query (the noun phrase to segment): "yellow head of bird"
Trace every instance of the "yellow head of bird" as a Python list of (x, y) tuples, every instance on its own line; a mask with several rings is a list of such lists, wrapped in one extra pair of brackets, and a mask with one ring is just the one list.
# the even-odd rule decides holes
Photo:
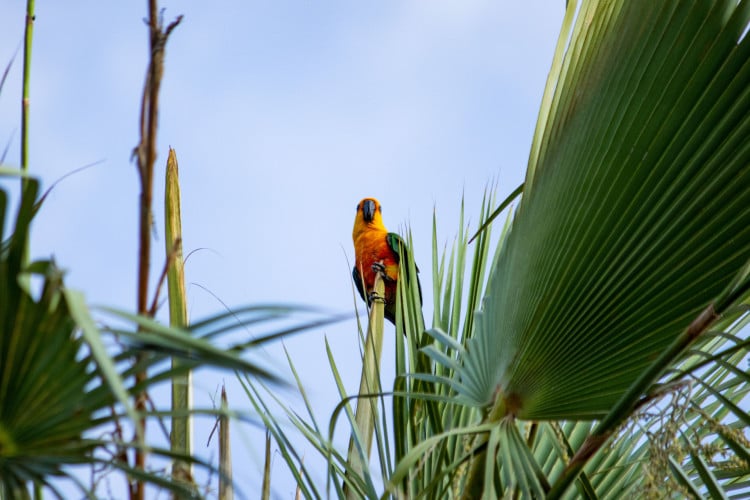
[(357, 206), (357, 211), (353, 231), (353, 237), (356, 238), (359, 233), (368, 229), (378, 229), (385, 230), (382, 218), (382, 208), (379, 202), (374, 198), (364, 198)]

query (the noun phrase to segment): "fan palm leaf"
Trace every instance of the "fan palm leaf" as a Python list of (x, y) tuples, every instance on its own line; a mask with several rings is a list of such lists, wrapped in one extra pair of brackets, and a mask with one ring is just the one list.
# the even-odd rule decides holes
[(748, 23), (748, 2), (696, 2), (688, 6), (675, 2), (591, 2), (583, 3), (554, 88), (547, 121), (538, 128), (539, 154), (532, 157), (523, 197), (505, 245), (492, 274), (472, 342), (464, 359), (463, 394), (476, 405), (506, 406), (502, 412), (531, 420), (603, 417), (644, 370), (664, 351), (705, 307), (716, 300), (747, 263), (750, 253), (750, 108), (750, 42), (740, 38)]
[[(559, 58), (553, 68), (535, 136), (522, 199), (490, 277), (471, 340), (461, 357), (462, 365), (454, 384), (464, 402), (488, 410), (487, 421), (603, 419), (576, 449), (577, 454), (552, 489), (551, 496), (560, 495), (621, 422), (630, 415), (668, 365), (747, 289), (747, 264), (750, 257), (750, 69), (750, 41), (744, 36), (750, 20), (750, 2), (708, 2), (584, 1), (571, 32), (561, 33)], [(476, 461), (469, 484), (471, 495), (492, 486), (492, 482), (478, 480), (485, 461)], [(713, 481), (711, 474), (700, 474), (707, 488)], [(566, 23), (578, 7), (570, 1)]]
[[(129, 477), (158, 485), (184, 497), (194, 496), (196, 492), (190, 484), (172, 481), (168, 474), (137, 469), (118, 457), (129, 450), (139, 448), (166, 459), (213, 468), (210, 464), (184, 453), (177, 453), (145, 443), (140, 435), (133, 440), (122, 434), (133, 429), (140, 416), (131, 405), (133, 395), (167, 382), (189, 370), (207, 366), (237, 370), (277, 385), (282, 382), (261, 358), (242, 353), (286, 335), (328, 323), (337, 319), (311, 309), (291, 306), (250, 306), (196, 321), (191, 328), (168, 327), (152, 319), (108, 308), (90, 309), (82, 294), (64, 286), (62, 273), (52, 261), (38, 261), (25, 266), (24, 262), (30, 226), (37, 209), (38, 180), (25, 176), (26, 180), (14, 226), (0, 248), (0, 498), (27, 497), (29, 484), (45, 485), (62, 498), (54, 479), (67, 476), (88, 496), (92, 493), (76, 477), (71, 466), (96, 464), (125, 472)], [(157, 407), (142, 416), (152, 419), (196, 413), (229, 414), (226, 410), (192, 408), (166, 412)], [(239, 327), (248, 325), (266, 329), (266, 333), (249, 340), (224, 335)], [(0, 235), (4, 235), (8, 195), (0, 188)], [(33, 293), (29, 275), (41, 282), (38, 293)], [(150, 375), (138, 383), (134, 374), (143, 371)], [(169, 362), (173, 356), (181, 361), (174, 366)], [(93, 320), (94, 311), (105, 327)], [(109, 321), (119, 326), (105, 326)]]

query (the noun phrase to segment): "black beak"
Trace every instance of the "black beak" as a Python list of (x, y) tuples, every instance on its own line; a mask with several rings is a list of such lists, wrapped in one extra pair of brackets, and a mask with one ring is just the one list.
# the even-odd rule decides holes
[(376, 203), (372, 200), (365, 200), (362, 205), (362, 209), (364, 220), (369, 223), (373, 220), (375, 214), (376, 208)]

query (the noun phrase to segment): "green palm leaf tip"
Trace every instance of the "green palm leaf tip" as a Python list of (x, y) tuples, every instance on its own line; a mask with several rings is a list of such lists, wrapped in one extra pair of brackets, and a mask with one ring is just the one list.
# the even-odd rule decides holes
[(543, 137), (536, 161), (530, 164), (525, 193), (508, 238), (493, 269), (460, 376), (464, 391), (475, 404), (503, 406), (500, 412), (530, 419), (596, 418), (603, 416), (637, 377), (729, 283), (750, 257), (750, 117), (750, 38), (739, 39), (748, 26), (749, 2), (682, 3), (641, 1), (583, 2), (551, 99), (548, 124), (536, 132)]
[[(170, 147), (166, 168), (165, 191), (165, 228), (166, 258), (169, 263), (167, 275), (170, 327), (183, 328), (187, 326), (187, 302), (186, 297), (181, 222), (181, 211), (179, 173), (176, 151)], [(192, 455), (192, 419), (188, 414), (172, 417), (172, 426), (170, 434), (171, 449), (177, 453)], [(186, 373), (174, 376), (171, 383), (172, 395), (172, 407), (175, 412), (188, 412), (192, 405), (192, 373), (188, 369)], [(192, 483), (192, 469), (190, 464), (177, 461), (173, 464), (173, 478)], [(171, 361), (174, 369), (180, 367), (180, 361), (175, 358)]]

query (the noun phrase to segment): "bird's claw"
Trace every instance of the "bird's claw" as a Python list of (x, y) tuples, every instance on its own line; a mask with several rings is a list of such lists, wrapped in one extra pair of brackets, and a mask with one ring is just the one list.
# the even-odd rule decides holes
[(385, 276), (385, 271), (386, 271), (385, 267), (382, 262), (376, 262), (371, 265), (371, 270), (372, 268), (373, 272), (381, 274), (383, 276)]
[(385, 303), (386, 302), (385, 297), (384, 297), (380, 295), (375, 292), (372, 292), (368, 294), (368, 300), (370, 304), (377, 302)]

